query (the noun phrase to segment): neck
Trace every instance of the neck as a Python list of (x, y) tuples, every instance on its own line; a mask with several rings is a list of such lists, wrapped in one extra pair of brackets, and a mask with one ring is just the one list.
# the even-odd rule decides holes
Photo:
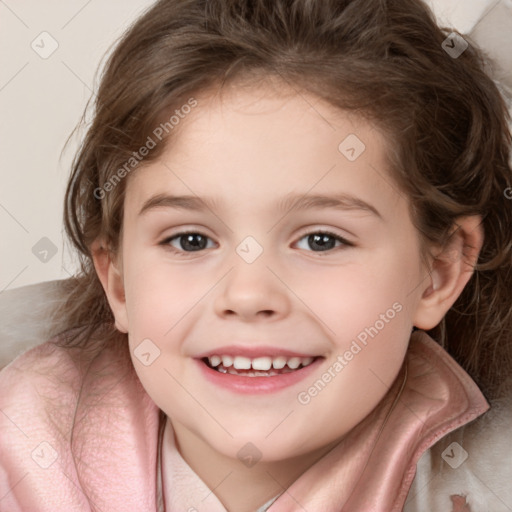
[[(282, 493), (304, 472), (341, 441), (337, 440), (312, 452), (285, 460), (273, 461), (259, 461), (253, 465), (245, 465), (241, 460), (232, 458), (218, 452), (200, 438), (176, 421), (172, 421), (168, 434), (173, 435), (172, 430), (174, 430), (174, 440), (176, 447), (183, 458), (192, 469), (212, 491), (228, 512), (232, 511), (241, 512), (253, 512), (276, 496)], [(167, 438), (164, 442), (170, 442)]]

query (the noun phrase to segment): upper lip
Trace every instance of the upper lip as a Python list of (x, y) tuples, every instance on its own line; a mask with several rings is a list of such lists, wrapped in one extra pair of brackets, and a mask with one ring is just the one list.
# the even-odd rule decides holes
[(247, 346), (225, 345), (197, 355), (196, 358), (201, 359), (206, 357), (210, 357), (214, 355), (222, 356), (222, 355), (246, 357), (252, 359), (259, 357), (274, 357), (281, 356), (289, 358), (294, 357), (306, 358), (309, 357), (318, 357), (318, 354), (309, 354), (281, 348), (269, 346)]

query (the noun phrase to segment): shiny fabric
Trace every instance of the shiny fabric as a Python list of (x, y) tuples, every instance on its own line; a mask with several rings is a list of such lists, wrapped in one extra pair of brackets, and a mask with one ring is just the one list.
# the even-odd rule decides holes
[[(226, 512), (224, 506), (185, 462), (175, 447), (171, 421), (166, 422), (164, 431), (159, 429), (159, 410), (143, 388), (133, 368), (128, 354), (106, 350), (93, 361), (74, 364), (67, 352), (44, 343), (21, 355), (0, 373), (0, 512), (123, 511), (153, 512), (163, 510), (164, 502), (166, 512), (196, 510), (200, 512)], [(329, 512), (334, 511), (397, 512), (402, 510), (416, 470), (416, 462), (427, 449), (448, 433), (480, 416), (489, 409), (489, 405), (472, 379), (438, 344), (422, 331), (413, 333), (403, 366), (393, 383), (382, 383), (390, 389), (377, 407), (334, 448), (298, 478), (269, 508), (269, 512), (288, 512), (302, 510)]]

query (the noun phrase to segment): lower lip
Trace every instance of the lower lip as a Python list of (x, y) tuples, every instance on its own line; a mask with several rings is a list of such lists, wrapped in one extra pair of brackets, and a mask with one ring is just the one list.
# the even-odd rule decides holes
[(212, 369), (200, 359), (194, 359), (199, 366), (200, 370), (208, 381), (216, 385), (237, 393), (248, 394), (259, 394), (272, 393), (296, 384), (308, 377), (322, 362), (324, 358), (320, 357), (309, 365), (300, 369), (287, 373), (273, 376), (251, 377), (226, 373), (222, 373)]

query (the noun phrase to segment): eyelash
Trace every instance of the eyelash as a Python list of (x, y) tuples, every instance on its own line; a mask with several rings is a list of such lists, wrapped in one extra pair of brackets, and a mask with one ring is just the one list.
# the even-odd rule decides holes
[[(161, 245), (176, 255), (185, 257), (185, 255), (197, 253), (205, 251), (207, 249), (202, 249), (195, 251), (184, 251), (176, 248), (170, 245), (171, 241), (182, 237), (191, 234), (199, 235), (207, 239), (211, 238), (198, 231), (191, 230), (177, 233), (171, 236), (166, 238), (158, 244)], [(327, 230), (316, 230), (304, 234), (297, 240), (299, 241), (311, 235), (315, 235), (316, 234), (329, 236), (342, 243), (343, 246), (352, 247), (355, 245), (342, 237), (334, 233)], [(307, 251), (322, 255), (325, 253), (329, 254), (336, 250), (336, 248), (328, 249), (324, 251)], [(339, 246), (338, 249), (343, 248)]]

